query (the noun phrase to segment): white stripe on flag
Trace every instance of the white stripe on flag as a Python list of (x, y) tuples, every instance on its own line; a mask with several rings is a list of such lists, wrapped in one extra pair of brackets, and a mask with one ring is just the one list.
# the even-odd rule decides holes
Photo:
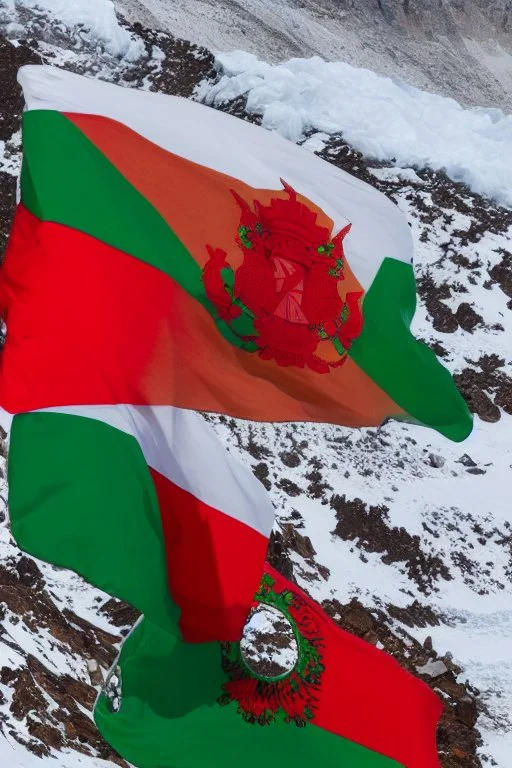
[(267, 492), (249, 469), (231, 455), (223, 445), (209, 424), (195, 412), (170, 406), (137, 406), (122, 404), (118, 405), (67, 406), (47, 408), (40, 411), (73, 415), (98, 420), (134, 437), (139, 444), (148, 465), (176, 485), (211, 507), (251, 527), (266, 537), (270, 536), (275, 516), (275, 512)]
[(169, 152), (240, 180), (255, 188), (282, 189), (281, 178), (320, 207), (332, 218), (337, 232), (350, 221), (353, 227), (343, 243), (350, 267), (365, 290), (369, 288), (384, 258), (388, 257), (411, 263), (414, 243), (405, 216), (386, 196), (367, 184), (278, 135), (209, 107), (185, 99), (122, 87), (81, 76), (49, 66), (26, 65), (19, 70), (18, 79), (23, 88), (28, 109), (44, 109), (100, 115), (118, 121)]

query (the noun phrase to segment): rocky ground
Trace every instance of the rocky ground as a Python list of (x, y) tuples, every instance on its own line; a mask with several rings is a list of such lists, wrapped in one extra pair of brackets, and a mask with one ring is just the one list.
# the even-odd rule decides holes
[[(512, 457), (508, 440), (512, 411), (512, 365), (508, 341), (512, 327), (512, 211), (495, 206), (441, 175), (419, 169), (395, 170), (355, 153), (339, 135), (305, 137), (305, 147), (378, 187), (403, 209), (415, 234), (419, 299), (415, 330), (449, 366), (476, 418), (475, 436), (465, 445), (452, 445), (421, 428), (389, 423), (378, 429), (352, 430), (321, 426), (294, 425), (260, 426), (207, 416), (230, 450), (251, 467), (271, 495), (279, 515), (268, 554), (273, 565), (316, 598), (339, 625), (394, 655), (400, 663), (435, 689), (446, 704), (437, 739), (443, 768), (476, 768), (485, 764), (505, 767), (503, 741), (512, 728), (512, 661), (508, 649), (512, 618), (512, 529), (507, 502)], [(97, 691), (114, 659), (118, 643), (136, 618), (132, 610), (83, 583), (77, 576), (30, 559), (18, 551), (9, 534), (5, 512), (0, 515), (0, 757), (4, 738), (8, 768), (25, 768), (27, 757), (56, 755), (63, 768), (124, 764), (99, 737), (90, 718)], [(128, 87), (145, 87), (190, 97), (201, 79), (215, 80), (214, 58), (207, 50), (135, 24), (130, 31), (144, 45), (145, 55), (135, 62), (119, 59), (78, 30), (48, 22), (40, 13), (27, 11), (16, 26), (6, 17), (0, 28), (0, 149), (0, 245), (5, 245), (14, 205), (20, 146), (19, 125), (22, 102), (15, 75), (21, 63), (43, 61), (120, 82)], [(223, 108), (247, 120), (243, 98)], [(267, 638), (255, 635), (256, 646)], [(5, 479), (1, 494), (5, 506)]]
[(509, 0), (172, 0), (118, 0), (118, 5), (131, 21), (141, 21), (154, 28), (166, 30), (216, 51), (242, 50), (252, 52), (265, 61), (281, 61), (291, 57), (319, 56), (330, 61), (342, 61), (405, 80), (421, 88), (454, 97), (462, 104), (481, 106), (500, 106), (509, 111), (512, 107), (511, 8)]

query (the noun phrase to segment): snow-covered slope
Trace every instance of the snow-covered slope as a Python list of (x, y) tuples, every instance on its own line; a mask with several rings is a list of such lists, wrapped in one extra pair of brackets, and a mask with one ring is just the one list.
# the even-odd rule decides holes
[[(389, 423), (371, 431), (300, 425), (260, 426), (209, 417), (228, 449), (250, 466), (272, 496), (279, 516), (270, 550), (272, 563), (310, 592), (342, 626), (387, 650), (437, 690), (448, 705), (437, 738), (444, 768), (475, 768), (492, 759), (499, 768), (512, 766), (512, 524), (508, 494), (512, 477), (512, 365), (510, 342), (512, 327), (512, 211), (477, 196), (468, 188), (424, 167), (437, 145), (424, 134), (425, 157), (415, 156), (416, 168), (396, 168), (387, 154), (369, 158), (349, 145), (344, 114), (331, 108), (331, 126), (322, 125), (312, 112), (296, 136), (311, 151), (365, 179), (392, 197), (408, 217), (416, 243), (416, 268), (420, 297), (414, 331), (435, 349), (456, 376), (462, 392), (477, 415), (475, 433), (464, 445), (454, 445), (421, 428)], [(96, 690), (115, 654), (116, 643), (136, 616), (67, 572), (34, 561), (18, 552), (0, 515), (0, 765), (10, 768), (36, 768), (43, 761), (66, 768), (103, 768), (122, 763), (98, 737), (89, 717)], [(228, 81), (217, 83), (211, 54), (165, 35), (119, 25), (106, 0), (60, 3), (44, 0), (42, 11), (29, 2), (0, 2), (0, 112), (0, 245), (5, 239), (14, 202), (15, 177), (19, 167), (19, 115), (22, 103), (15, 81), (15, 68), (26, 61), (42, 60), (130, 85), (190, 95), (201, 80), (197, 95), (229, 97)], [(246, 119), (261, 120), (263, 115), (246, 103), (259, 82), (231, 94), (234, 100), (217, 105)], [(457, 111), (459, 144), (475, 147), (474, 115)], [(494, 139), (504, 158), (510, 152), (509, 134), (505, 131)], [(403, 128), (413, 133), (415, 116), (402, 109)], [(274, 85), (268, 91), (275, 111), (280, 102)], [(289, 106), (286, 90), (281, 92), (283, 108)], [(357, 109), (349, 126), (357, 132)], [(388, 101), (402, 91), (389, 89)], [(0, 495), (6, 497), (5, 480)]]
[(118, 0), (118, 4), (132, 21), (140, 21), (152, 27), (163, 29), (217, 51), (246, 50), (265, 60), (278, 61), (296, 56), (320, 56), (330, 61), (343, 61), (405, 80), (424, 89), (453, 96), (463, 104), (512, 108), (512, 18), (509, 0)]
[(341, 132), (349, 143), (366, 156), (405, 167), (413, 165), (446, 171), (452, 180), (465, 182), (476, 192), (493, 197), (508, 205), (512, 205), (512, 117), (498, 109), (464, 108), (455, 100), (420, 90), (402, 81), (396, 81), (367, 69), (354, 67), (342, 62), (326, 62), (318, 57), (310, 59), (297, 58), (273, 66), (244, 51), (218, 55), (216, 61), (221, 77), (213, 86), (206, 85), (201, 96), (208, 104), (217, 105), (245, 96), (247, 113), (261, 117), (262, 126), (278, 131), (291, 141), (300, 141), (306, 132), (317, 131), (333, 134)]

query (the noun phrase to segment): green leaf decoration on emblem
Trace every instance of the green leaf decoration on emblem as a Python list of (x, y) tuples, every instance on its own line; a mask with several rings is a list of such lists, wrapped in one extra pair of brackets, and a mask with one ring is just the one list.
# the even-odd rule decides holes
[(345, 349), (337, 337), (332, 338), (332, 342), (338, 354), (341, 356), (345, 354)]
[(240, 239), (244, 247), (250, 249), (254, 246), (249, 238), (249, 235), (252, 231), (249, 227), (245, 226), (240, 226), (238, 231)]
[(233, 295), (234, 281), (234, 270), (230, 267), (225, 267), (220, 270), (220, 274), (227, 292), (232, 296)]
[(317, 252), (322, 255), (322, 254), (326, 254), (328, 256), (330, 255), (335, 246), (334, 243), (330, 242), (329, 243), (322, 245), (317, 248)]

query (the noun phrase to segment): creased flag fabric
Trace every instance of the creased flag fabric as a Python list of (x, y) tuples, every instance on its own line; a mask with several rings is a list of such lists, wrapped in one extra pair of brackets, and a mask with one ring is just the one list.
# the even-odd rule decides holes
[[(11, 528), (21, 548), (40, 558), (75, 570), (92, 583), (135, 606), (145, 617), (124, 644), (119, 664), (122, 693), (119, 712), (100, 696), (96, 716), (102, 734), (139, 768), (181, 768), (259, 766), (262, 758), (276, 768), (292, 756), (297, 764), (355, 768), (437, 768), (435, 728), (441, 706), (435, 696), (388, 657), (336, 628), (316, 604), (268, 567), (261, 580), (275, 510), (253, 474), (224, 449), (200, 411), (266, 422), (324, 422), (352, 426), (377, 425), (389, 416), (431, 426), (452, 440), (463, 440), (472, 428), (470, 415), (448, 372), (409, 332), (415, 304), (411, 233), (399, 209), (376, 190), (270, 132), (189, 101), (117, 87), (51, 68), (27, 66), (19, 72), (27, 107), (24, 115), (21, 196), (0, 278), (0, 312), (8, 330), (0, 364), (0, 408), (12, 420), (8, 468)], [(271, 684), (245, 675), (238, 644), (256, 592), (258, 602), (276, 600), (294, 625), (302, 657), (289, 677)]]
[(180, 632), (189, 643), (240, 638), (255, 590), (259, 586), (274, 514), (268, 494), (251, 472), (232, 458), (221, 445), (207, 423), (197, 414), (169, 407), (113, 406), (66, 407), (15, 415), (11, 429), (8, 470), (11, 529), (20, 546), (33, 555), (63, 567), (71, 568), (105, 591), (130, 603), (162, 629), (173, 634)]
[(238, 643), (187, 645), (178, 638), (171, 640), (147, 620), (141, 623), (126, 640), (116, 670), (117, 711), (113, 711), (111, 701), (106, 694), (97, 701), (96, 721), (102, 733), (129, 761), (143, 768), (191, 768), (207, 765), (211, 768), (259, 768), (263, 762), (269, 768), (279, 768), (284, 765), (356, 768), (438, 768), (435, 733), (442, 706), (435, 694), (421, 681), (408, 674), (392, 658), (367, 643), (339, 629), (311, 599), (267, 565), (257, 602), (277, 607), (292, 623), (298, 647), (298, 660), (294, 670), (278, 681), (258, 680), (248, 672)]
[[(12, 246), (6, 262), (4, 300), (11, 318), (0, 383), (0, 402), (11, 413), (62, 405), (124, 403), (136, 405), (169, 405), (264, 421), (321, 421), (356, 426), (380, 424), (387, 417), (406, 418), (435, 428), (452, 439), (461, 440), (471, 431), (471, 417), (449, 374), (426, 346), (414, 340), (409, 329), (416, 303), (411, 234), (401, 211), (381, 193), (276, 135), (191, 101), (113, 86), (48, 67), (27, 66), (19, 71), (27, 105), (23, 127), (24, 156), (20, 199), (45, 245), (44, 276), (45, 325), (39, 328), (33, 303), (14, 301), (20, 282), (32, 292), (39, 265), (23, 263)], [(37, 362), (39, 376), (29, 376)]]

